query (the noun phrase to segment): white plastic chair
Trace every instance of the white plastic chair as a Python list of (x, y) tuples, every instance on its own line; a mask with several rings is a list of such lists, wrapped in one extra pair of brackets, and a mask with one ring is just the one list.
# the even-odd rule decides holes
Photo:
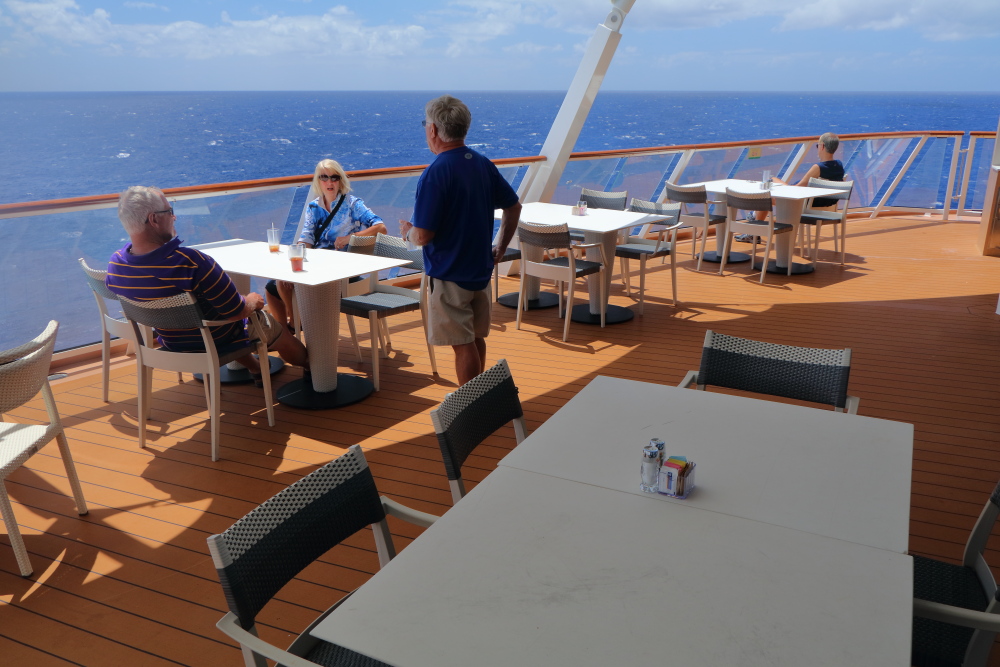
[(57, 321), (51, 321), (38, 337), (18, 347), (0, 352), (0, 414), (8, 412), (28, 402), (41, 390), (49, 420), (49, 424), (0, 423), (0, 510), (22, 577), (30, 576), (33, 570), (3, 481), (42, 447), (54, 438), (60, 451), (79, 514), (86, 516), (88, 509), (48, 379), (49, 370), (58, 328)]

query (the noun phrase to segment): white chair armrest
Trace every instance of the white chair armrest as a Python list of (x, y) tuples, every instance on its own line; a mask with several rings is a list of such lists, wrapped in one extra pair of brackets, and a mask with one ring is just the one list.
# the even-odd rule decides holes
[(396, 294), (406, 296), (415, 297), (419, 297), (419, 291), (413, 289), (391, 285), (378, 284), (374, 291), (380, 293)]
[(845, 412), (849, 414), (857, 414), (859, 409), (860, 399), (859, 397), (848, 395), (846, 403), (846, 408)]
[(920, 599), (914, 597), (913, 604), (913, 615), (951, 624), (984, 630), (989, 632), (1000, 633), (1000, 614), (987, 613)]
[(685, 388), (689, 387), (693, 384), (697, 384), (698, 375), (698, 371), (692, 370), (688, 371), (682, 380), (677, 386)]
[(382, 504), (387, 514), (396, 517), (413, 524), (424, 527), (428, 527), (434, 523), (439, 517), (431, 514), (416, 510), (401, 504), (385, 496), (381, 496)]
[(240, 626), (236, 615), (229, 612), (216, 624), (217, 628), (244, 647), (285, 667), (322, 667), (315, 663), (278, 648), (264, 641), (252, 633), (245, 630)]

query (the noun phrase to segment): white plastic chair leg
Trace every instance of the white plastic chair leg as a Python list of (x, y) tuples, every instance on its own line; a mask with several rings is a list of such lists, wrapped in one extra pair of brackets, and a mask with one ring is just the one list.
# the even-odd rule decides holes
[[(707, 227), (701, 230), (701, 237), (700, 252), (698, 259), (697, 270), (701, 272), (701, 267), (705, 252), (706, 252), (706, 246), (708, 234), (708, 229)], [(692, 250), (693, 252), (695, 244), (693, 239), (692, 242)], [(717, 226), (716, 230), (717, 234), (720, 232)]]
[(106, 329), (102, 329), (102, 339), (101, 343), (102, 357), (102, 378), (103, 382), (102, 391), (102, 398), (105, 403), (109, 403), (110, 349), (110, 336)]
[(0, 480), (0, 513), (6, 526), (9, 540), (13, 549), (21, 576), (26, 577), (30, 576), (33, 571), (20, 531), (9, 500), (4, 480)]
[(644, 253), (640, 258), (639, 294), (639, 314), (644, 315), (644, 292), (647, 258)]
[(211, 459), (213, 462), (218, 460), (219, 450), (221, 399), (221, 384), (218, 370), (214, 369), (211, 373), (204, 373), (203, 377), (206, 383), (211, 382), (211, 399), (209, 404), (210, 418), (211, 446)]
[(137, 362), (137, 407), (139, 426), (139, 444), (140, 448), (145, 448), (146, 430), (149, 409), (148, 405), (149, 399), (146, 389), (146, 374), (151, 373), (151, 369), (146, 368), (141, 362)]
[[(607, 270), (606, 267), (602, 267), (602, 271), (598, 273), (598, 278), (600, 281), (600, 292), (601, 314), (601, 327), (605, 328), (606, 313), (608, 305), (608, 301), (607, 284), (606, 284), (603, 271)], [(567, 324), (571, 318), (567, 313)]]
[(571, 319), (571, 312), (573, 304), (574, 289), (575, 285), (575, 280), (569, 280), (568, 293), (566, 303), (566, 307), (563, 315), (565, 319), (564, 326), (563, 340), (565, 343), (568, 339), (568, 335)]
[(620, 258), (620, 261), (623, 279), (626, 289), (626, 295), (631, 297), (630, 276), (630, 266), (629, 259), (625, 258)]
[(348, 315), (347, 318), (348, 325), (358, 362), (363, 361), (363, 358), (356, 330), (353, 316)]
[(373, 382), (375, 391), (379, 391), (379, 355), (380, 327), (376, 311), (370, 311), (369, 316), (373, 377)]
[(671, 269), (672, 291), (672, 305), (675, 309), (678, 305), (677, 286), (676, 256), (674, 250), (676, 246), (673, 246), (670, 253)]
[(526, 271), (524, 271), (522, 266), (522, 270), (518, 294), (518, 298), (516, 322), (516, 330), (521, 330), (521, 325), (522, 313), (526, 304), (525, 305), (526, 289)]
[[(761, 272), (760, 283), (763, 284), (766, 276), (770, 250), (772, 241), (772, 237), (769, 233), (766, 238), (764, 255)], [(754, 256), (756, 256), (756, 244), (754, 244)], [(791, 258), (789, 258), (789, 262), (791, 263)]]
[(392, 349), (392, 346), (389, 329), (387, 320), (384, 318), (379, 319), (381, 334), (384, 341), (383, 352), (383, 357), (387, 357)]
[(77, 508), (78, 515), (86, 515), (89, 511), (70, 450), (68, 442), (63, 431), (56, 435), (56, 441), (61, 455)]

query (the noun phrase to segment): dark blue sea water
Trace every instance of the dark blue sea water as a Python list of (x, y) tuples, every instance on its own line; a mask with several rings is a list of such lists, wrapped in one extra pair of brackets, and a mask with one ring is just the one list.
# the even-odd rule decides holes
[[(310, 173), (318, 160), (332, 156), (349, 169), (425, 164), (430, 160), (420, 125), (424, 103), (436, 93), (404, 92), (250, 92), (194, 93), (0, 93), (0, 170), (0, 203), (51, 199), (116, 192), (138, 183), (169, 187)], [(811, 135), (830, 130), (840, 133), (903, 130), (995, 130), (1000, 112), (1000, 94), (912, 93), (842, 93), (820, 94), (770, 93), (650, 93), (604, 92), (599, 95), (576, 147), (577, 151)], [(478, 92), (461, 94), (475, 115), (468, 141), (492, 158), (536, 155), (561, 102), (562, 92)]]

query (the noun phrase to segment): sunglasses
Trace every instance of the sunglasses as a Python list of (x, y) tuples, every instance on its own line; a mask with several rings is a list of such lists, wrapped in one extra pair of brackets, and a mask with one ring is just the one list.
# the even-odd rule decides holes
[(331, 175), (322, 174), (318, 177), (320, 181), (332, 181), (337, 182), (341, 181), (341, 177), (339, 174), (335, 174)]
[(173, 206), (165, 210), (157, 211), (152, 212), (155, 214), (159, 214), (168, 213), (172, 216), (174, 215), (174, 211)]

